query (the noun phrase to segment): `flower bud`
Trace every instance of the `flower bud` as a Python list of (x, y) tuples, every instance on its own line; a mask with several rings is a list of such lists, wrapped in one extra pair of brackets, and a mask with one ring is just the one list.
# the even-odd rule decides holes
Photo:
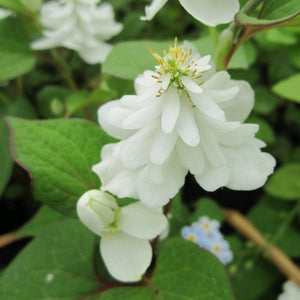
[(90, 190), (82, 195), (77, 204), (77, 213), (81, 221), (92, 231), (98, 235), (102, 236), (109, 231), (109, 226), (114, 222), (117, 212), (119, 208), (117, 203), (114, 197), (106, 193), (99, 190)]

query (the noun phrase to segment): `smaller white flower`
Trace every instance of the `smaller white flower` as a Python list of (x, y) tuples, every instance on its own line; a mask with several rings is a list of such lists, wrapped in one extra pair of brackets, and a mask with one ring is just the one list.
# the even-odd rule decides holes
[(120, 32), (122, 28), (122, 24), (115, 22), (113, 9), (111, 4), (105, 3), (98, 5), (99, 0), (54, 0), (45, 3), (41, 6), (40, 13), (40, 18), (41, 22), (44, 27), (43, 38), (32, 43), (32, 49), (37, 50), (43, 50), (61, 46), (78, 52), (82, 59), (89, 64), (103, 63), (113, 47), (105, 41), (111, 38)]
[[(205, 24), (209, 26), (215, 26), (219, 24), (227, 23), (232, 21), (234, 17), (235, 13), (237, 13), (239, 9), (239, 1), (237, 0), (199, 0), (179, 0), (180, 3), (188, 13), (189, 13), (196, 19)], [(140, 18), (143, 20), (151, 20), (159, 10), (163, 7), (167, 0), (154, 0), (151, 4), (145, 8), (146, 15)]]
[(12, 12), (9, 10), (4, 9), (0, 8), (0, 20), (12, 15)]
[(297, 286), (293, 281), (289, 280), (290, 281), (286, 281), (283, 286), (283, 291), (279, 296), (277, 300), (300, 300), (300, 287)]
[(149, 241), (163, 232), (167, 225), (167, 220), (160, 209), (151, 209), (138, 202), (133, 203), (123, 207), (119, 207), (114, 197), (99, 190), (90, 190), (81, 196), (77, 204), (77, 212), (80, 219), (88, 228), (96, 234), (102, 237), (100, 244), (100, 251), (106, 266), (111, 275), (120, 281), (127, 282), (132, 282), (139, 281), (151, 263), (152, 255), (152, 250)]

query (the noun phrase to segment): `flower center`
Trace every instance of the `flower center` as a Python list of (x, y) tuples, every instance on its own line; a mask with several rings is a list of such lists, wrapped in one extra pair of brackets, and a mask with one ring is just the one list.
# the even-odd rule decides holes
[(111, 234), (120, 230), (117, 223), (118, 223), (118, 220), (121, 213), (121, 207), (119, 207), (115, 212), (115, 216), (113, 222), (109, 225), (108, 230), (108, 232), (105, 237), (107, 240), (111, 235)]
[[(170, 78), (169, 86), (173, 84), (179, 89), (185, 89), (181, 79), (182, 76), (186, 76), (196, 80), (202, 77), (204, 72), (200, 70), (198, 64), (191, 57), (193, 52), (192, 48), (187, 51), (177, 46), (177, 37), (175, 37), (174, 46), (169, 45), (169, 54), (164, 49), (163, 52), (164, 56), (160, 56), (158, 52), (154, 52), (151, 48), (149, 49), (152, 55), (156, 60), (158, 64), (156, 67), (157, 72), (161, 77), (153, 76), (153, 78), (158, 79), (165, 75), (169, 76)], [(201, 81), (200, 85), (204, 83)], [(158, 82), (162, 82), (160, 79)]]
[(213, 246), (213, 250), (215, 253), (219, 253), (221, 251), (221, 247), (217, 244)]
[(190, 241), (195, 242), (196, 240), (196, 236), (194, 234), (190, 234), (187, 239)]
[(210, 228), (210, 223), (207, 222), (203, 224), (203, 227), (205, 230), (209, 230)]

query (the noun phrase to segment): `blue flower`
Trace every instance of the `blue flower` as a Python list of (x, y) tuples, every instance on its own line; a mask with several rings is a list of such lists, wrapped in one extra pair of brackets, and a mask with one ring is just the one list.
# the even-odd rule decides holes
[(219, 258), (220, 261), (224, 264), (231, 262), (233, 258), (233, 255), (230, 249), (228, 242), (224, 240), (223, 235), (219, 232), (220, 223), (216, 220), (212, 220), (205, 216), (200, 218), (197, 222), (193, 222), (191, 226), (186, 226), (182, 228), (181, 233), (182, 237), (195, 243), (200, 247), (207, 250)]

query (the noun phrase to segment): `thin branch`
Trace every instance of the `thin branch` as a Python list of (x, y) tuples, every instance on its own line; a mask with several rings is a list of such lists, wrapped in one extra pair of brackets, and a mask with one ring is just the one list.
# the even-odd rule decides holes
[(267, 258), (275, 264), (285, 275), (296, 283), (300, 288), (300, 270), (286, 254), (280, 249), (275, 245), (266, 240), (264, 236), (256, 229), (252, 223), (241, 214), (234, 210), (225, 209), (224, 211), (225, 219), (228, 223), (243, 235), (257, 245), (261, 251), (265, 254)]

